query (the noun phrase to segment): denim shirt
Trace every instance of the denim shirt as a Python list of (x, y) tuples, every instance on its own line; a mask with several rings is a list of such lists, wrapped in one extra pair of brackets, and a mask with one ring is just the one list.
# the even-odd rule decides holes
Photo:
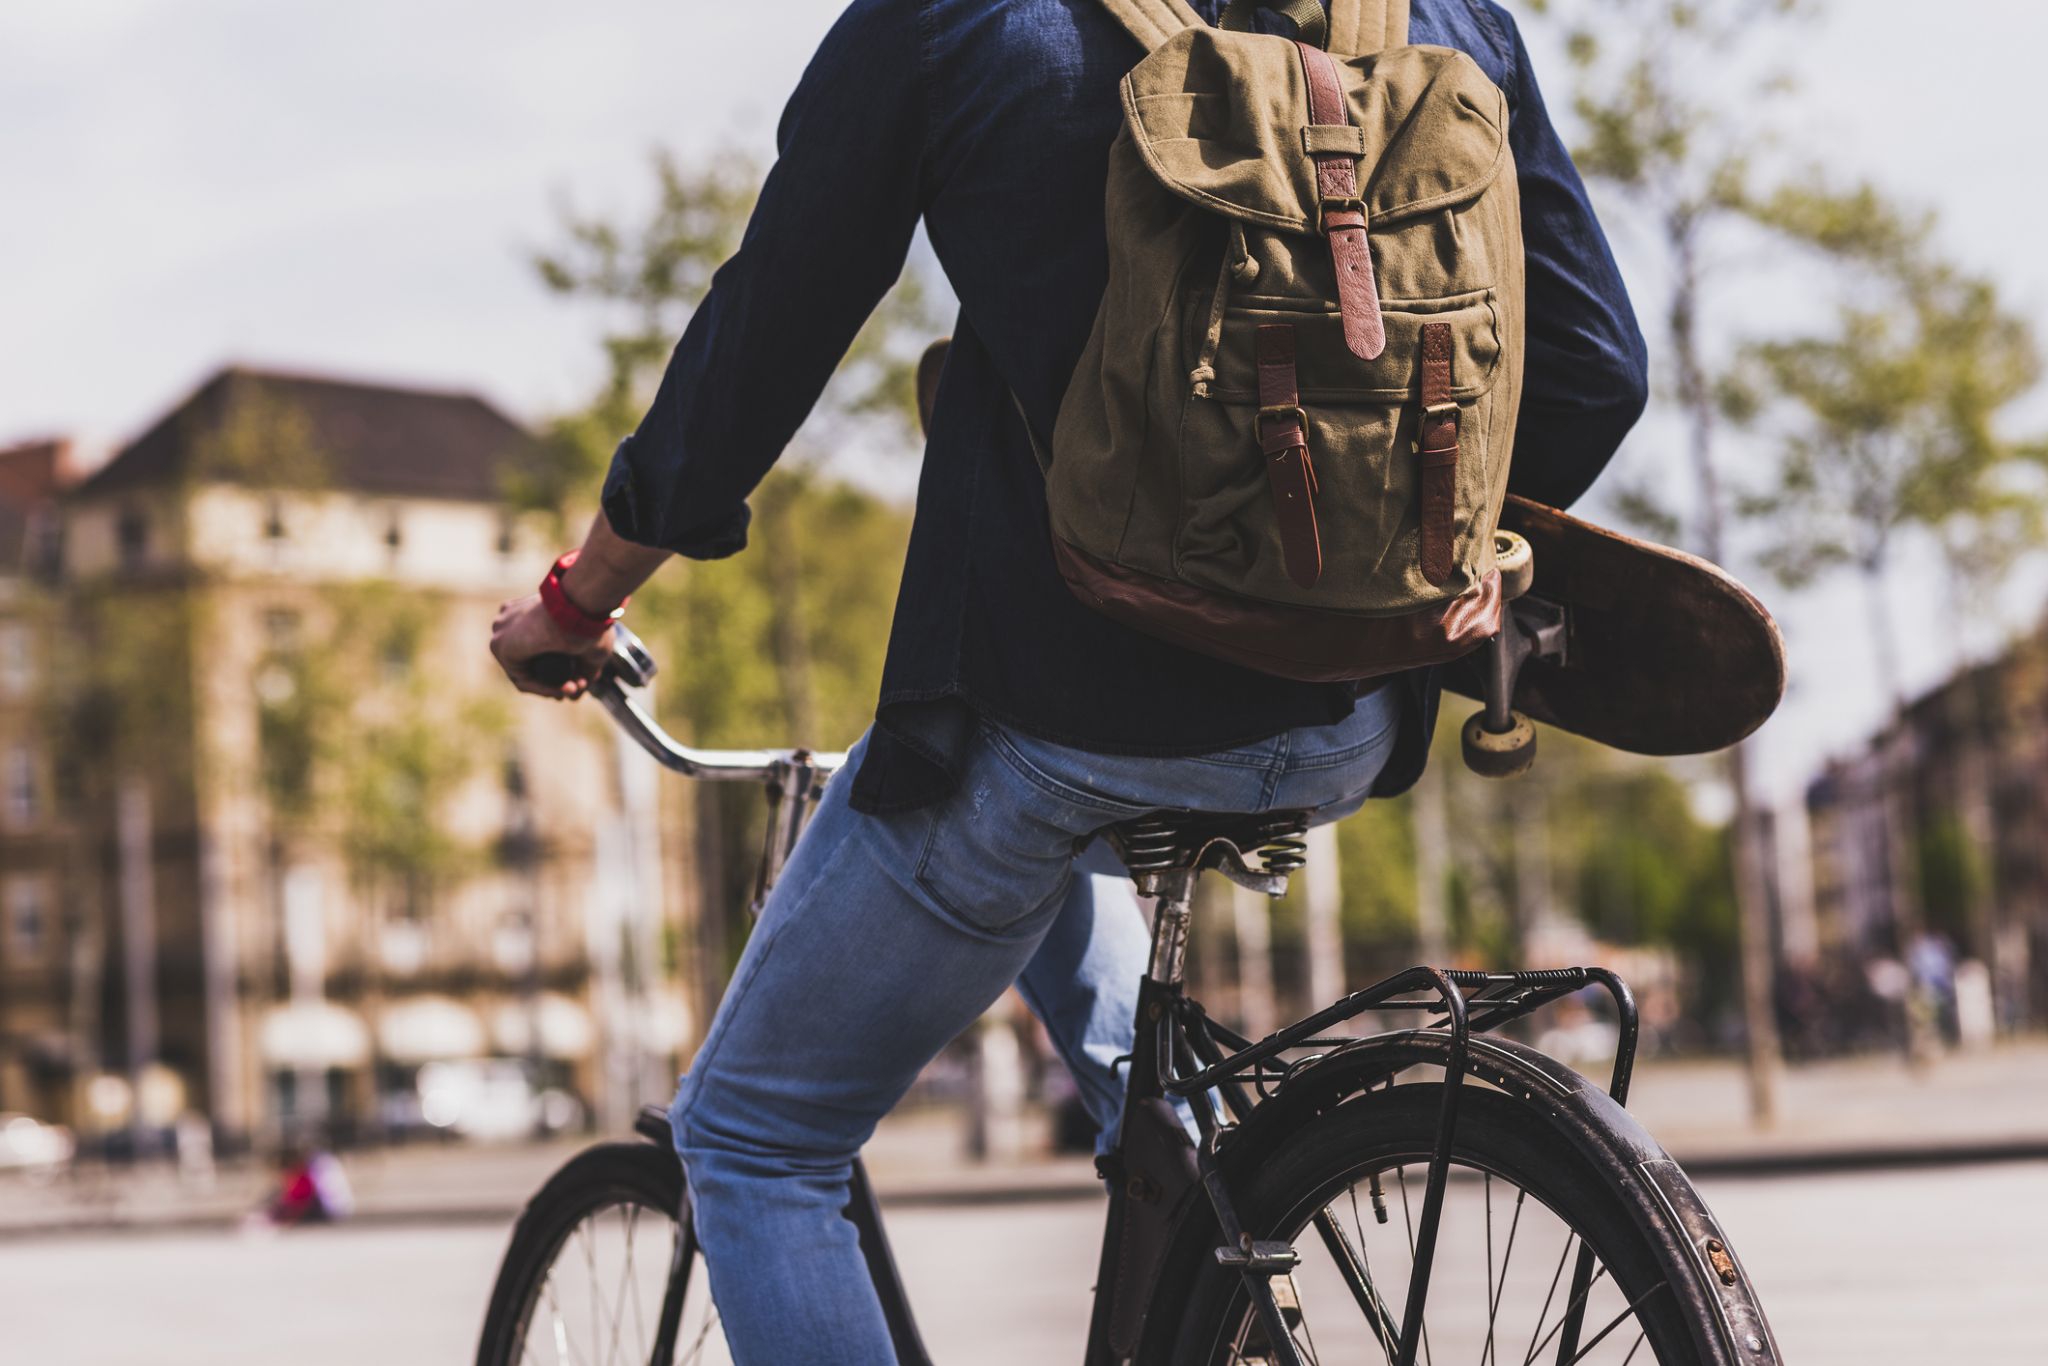
[[(823, 41), (779, 123), (778, 154), (743, 238), (680, 340), (649, 412), (615, 455), (602, 506), (619, 535), (700, 559), (730, 555), (745, 545), (749, 494), (800, 427), (861, 325), (901, 272), (919, 219), (961, 304), (923, 458), (913, 529), (886, 659), (874, 735), (851, 795), (872, 813), (921, 807), (950, 791), (963, 742), (979, 718), (1100, 753), (1180, 755), (1220, 750), (1344, 718), (1356, 698), (1350, 686), (1280, 681), (1156, 641), (1100, 616), (1071, 596), (1054, 567), (1042, 479), (1019, 413), (1047, 438), (1103, 294), (1107, 268), (1103, 198), (1109, 149), (1120, 124), (1119, 81), (1144, 52), (1096, 0), (855, 0)], [(1550, 122), (1514, 21), (1491, 0), (1412, 0), (1410, 41), (1465, 50), (1507, 94), (1528, 254), (1526, 375), (1510, 481), (1514, 491), (1560, 506), (1580, 496), (1613, 453), (1647, 401), (1645, 348), (1618, 271), (1576, 171)], [(1398, 792), (1420, 774), (1436, 706), (1430, 670), (1396, 680), (1415, 695), (1381, 791)], [(1213, 23), (1222, 0), (1192, 0)]]

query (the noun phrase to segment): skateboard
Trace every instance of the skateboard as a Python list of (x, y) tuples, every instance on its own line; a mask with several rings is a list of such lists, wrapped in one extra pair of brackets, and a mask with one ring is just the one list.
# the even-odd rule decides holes
[(1504, 593), (1508, 597), (1501, 634), (1445, 671), (1448, 688), (1488, 704), (1466, 728), (1466, 761), (1479, 772), (1517, 773), (1534, 753), (1526, 717), (1623, 751), (1662, 756), (1704, 753), (1729, 747), (1755, 731), (1772, 714), (1784, 694), (1787, 662), (1781, 633), (1766, 607), (1737, 580), (1707, 560), (1603, 528), (1527, 499), (1510, 495), (1500, 519)]

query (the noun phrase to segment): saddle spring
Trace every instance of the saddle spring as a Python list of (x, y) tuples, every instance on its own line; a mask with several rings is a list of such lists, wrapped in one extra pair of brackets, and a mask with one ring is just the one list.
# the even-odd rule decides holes
[(1218, 844), (1226, 845), (1249, 865), (1266, 874), (1283, 876), (1301, 869), (1306, 863), (1305, 818), (1302, 812), (1284, 811), (1261, 815), (1217, 817), (1203, 813), (1158, 812), (1123, 824), (1116, 833), (1124, 863), (1134, 875), (1156, 874), (1196, 865), (1213, 866), (1211, 850)]

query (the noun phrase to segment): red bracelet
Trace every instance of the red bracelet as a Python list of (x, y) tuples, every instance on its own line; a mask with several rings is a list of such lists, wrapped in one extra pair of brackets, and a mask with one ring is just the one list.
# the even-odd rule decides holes
[(555, 623), (565, 632), (583, 639), (595, 640), (602, 636), (611, 625), (622, 617), (626, 604), (623, 600), (605, 616), (594, 616), (584, 611), (568, 597), (562, 586), (562, 575), (578, 560), (579, 550), (570, 550), (557, 559), (539, 586), (539, 597), (544, 608)]

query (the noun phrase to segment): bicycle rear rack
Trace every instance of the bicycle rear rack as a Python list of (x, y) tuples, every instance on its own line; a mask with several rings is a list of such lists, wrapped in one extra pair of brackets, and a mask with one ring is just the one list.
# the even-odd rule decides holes
[[(1301, 1366), (1269, 1282), (1293, 1267), (1292, 1249), (1254, 1240), (1235, 1216), (1215, 1155), (1222, 1130), (1213, 1107), (1202, 1094), (1214, 1090), (1237, 1121), (1249, 1114), (1255, 1103), (1243, 1088), (1244, 1074), (1265, 1099), (1299, 1070), (1327, 1053), (1287, 1063), (1280, 1055), (1299, 1048), (1333, 1050), (1364, 1042), (1353, 1036), (1328, 1037), (1325, 1031), (1370, 1011), (1407, 1011), (1439, 1017), (1427, 1027), (1442, 1029), (1449, 1041), (1444, 1060), (1444, 1091), (1414, 1243), (1413, 1264), (1405, 1305), (1397, 1327), (1383, 1305), (1387, 1338), (1400, 1342), (1393, 1366), (1413, 1366), (1418, 1349), (1472, 1036), (1488, 1033), (1588, 987), (1602, 987), (1614, 1002), (1618, 1027), (1616, 1055), (1607, 1092), (1619, 1104), (1626, 1104), (1640, 1032), (1634, 995), (1615, 973), (1586, 967), (1499, 973), (1418, 967), (1393, 975), (1255, 1043), (1214, 1022), (1199, 1004), (1176, 990), (1171, 1015), (1201, 1068), (1187, 1076), (1176, 1075), (1172, 1031), (1161, 1018), (1153, 1067), (1164, 1092), (1189, 1101), (1201, 1138), (1197, 1151), (1198, 1170), (1225, 1237), (1217, 1261), (1241, 1269), (1280, 1366)], [(1591, 1247), (1581, 1243), (1562, 1332), (1560, 1362), (1574, 1357), (1593, 1269)]]

